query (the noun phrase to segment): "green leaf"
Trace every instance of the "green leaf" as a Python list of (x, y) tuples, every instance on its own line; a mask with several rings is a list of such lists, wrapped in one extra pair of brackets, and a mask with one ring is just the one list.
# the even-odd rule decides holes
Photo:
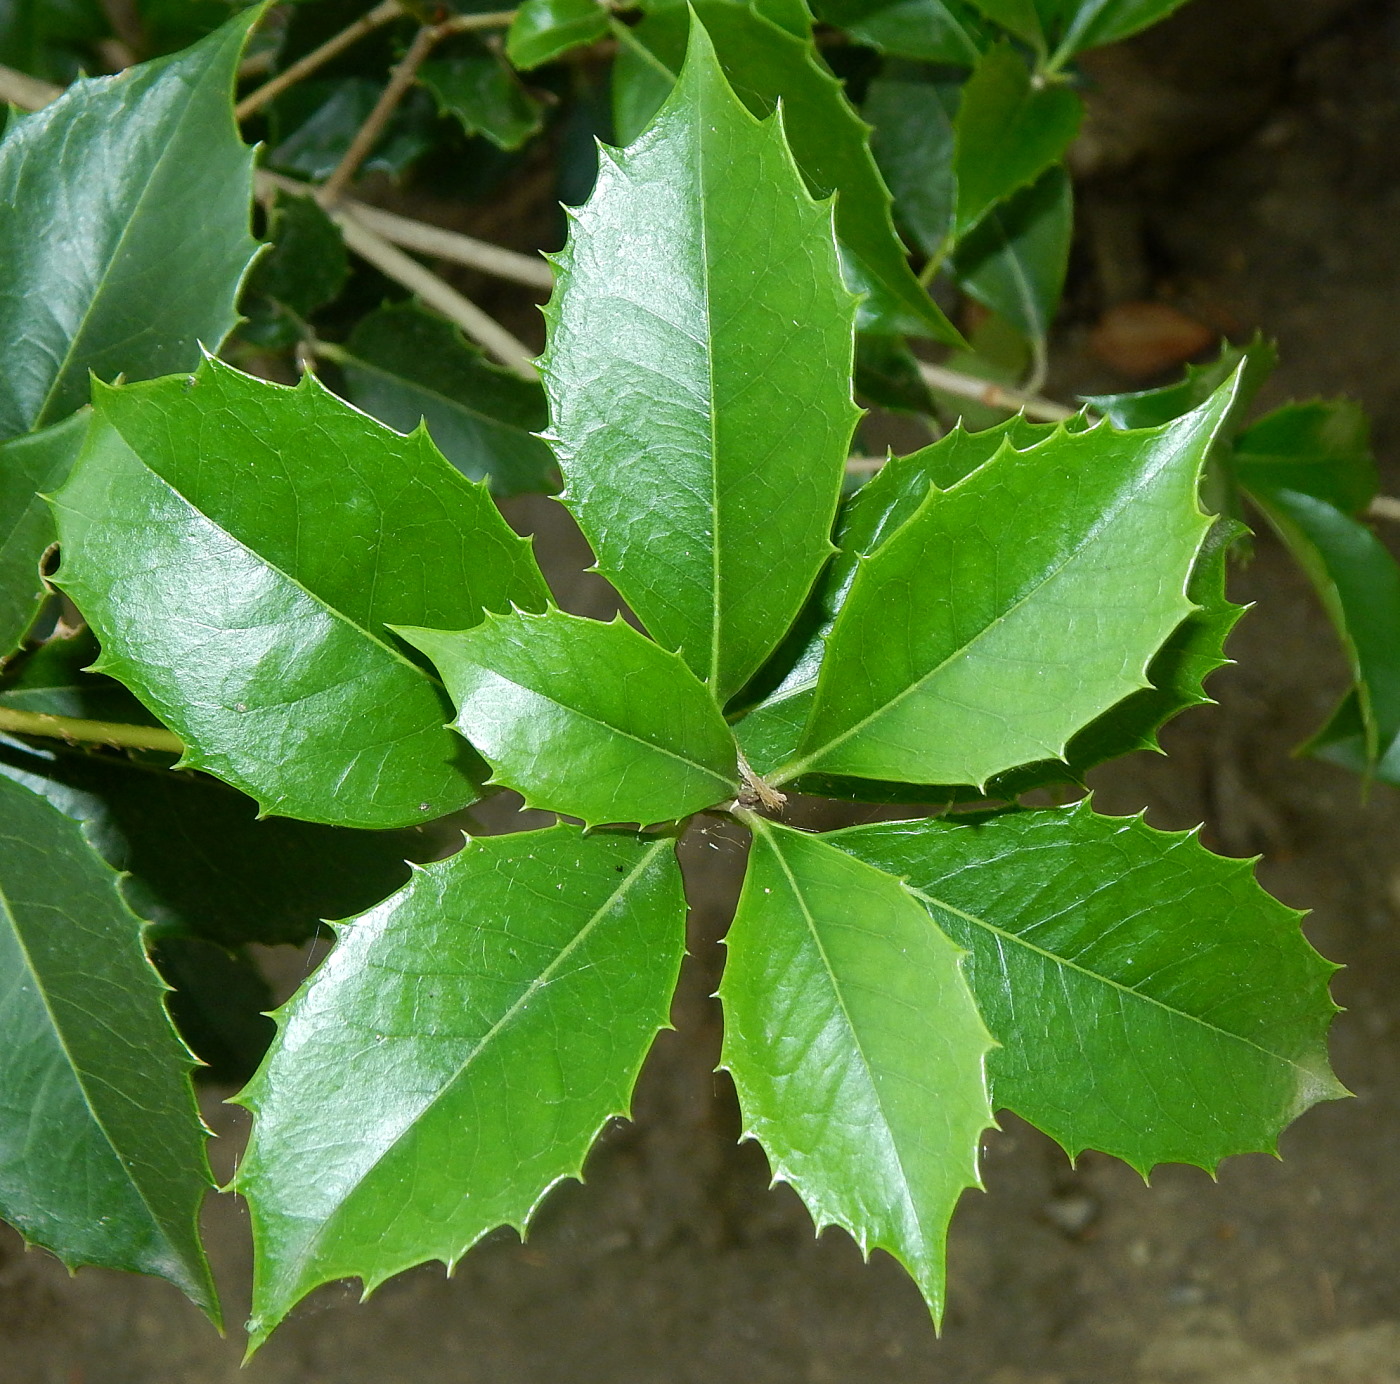
[[(1314, 495), (1255, 483), (1247, 492), (1311, 580), (1338, 634), (1354, 679), (1355, 704), (1365, 765), (1373, 767), (1400, 734), (1400, 567), (1380, 540), (1366, 526)], [(1322, 742), (1347, 738), (1334, 723), (1322, 732)]]
[(0, 657), (18, 647), (38, 615), (46, 594), (39, 568), (42, 559), (57, 537), (52, 515), (40, 494), (62, 484), (83, 444), (90, 416), (83, 410), (60, 423), (0, 445)]
[(985, 31), (975, 12), (959, 0), (821, 0), (813, 6), (817, 18), (846, 31), (854, 39), (894, 56), (967, 66), (976, 62), (985, 44)]
[[(277, 126), (292, 129), (269, 150), (268, 163), (275, 169), (314, 181), (325, 180), (340, 162), (375, 107), (384, 86), (382, 75), (303, 82), (279, 100)], [(412, 91), (398, 106), (362, 167), (362, 172), (381, 172), (397, 179), (433, 145), (442, 132), (433, 103), (425, 92)], [(300, 123), (287, 117), (291, 111), (300, 116)]]
[(861, 333), (857, 335), (854, 381), (857, 398), (889, 410), (929, 416), (936, 411), (930, 390), (919, 372), (919, 363), (903, 338)]
[(892, 65), (870, 84), (862, 114), (872, 124), (871, 148), (893, 195), (896, 218), (915, 246), (927, 256), (940, 254), (952, 229), (956, 187), (953, 165), (955, 135), (953, 126), (962, 87), (957, 82), (931, 75), (913, 66)]
[[(811, 37), (799, 38), (747, 5), (703, 0), (693, 8), (709, 34), (728, 82), (751, 112), (762, 119), (772, 115), (781, 99), (784, 134), (810, 191), (819, 198), (836, 192), (835, 218), (848, 284), (867, 296), (860, 307), (862, 329), (887, 333), (909, 332), (957, 345), (961, 338), (914, 277), (892, 224), (889, 196), (869, 147), (869, 128), (850, 105), (841, 84), (820, 59)], [(664, 78), (636, 54), (625, 50), (616, 64), (615, 80), (626, 87), (645, 65), (641, 91), (619, 99), (618, 105), (636, 122), (648, 120), (668, 90)], [(676, 70), (685, 40), (684, 12), (672, 8), (649, 16), (631, 32), (667, 69)], [(622, 137), (641, 126), (618, 127)]]
[(1226, 860), (1203, 849), (1195, 833), (1159, 833), (1137, 818), (1100, 817), (1084, 802), (1066, 809), (1006, 814), (973, 826), (937, 819), (854, 828), (826, 838), (862, 861), (903, 878), (937, 925), (972, 954), (964, 967), (977, 1002), (997, 1044), (988, 1058), (994, 1106), (1009, 1108), (1055, 1138), (1073, 1158), (1088, 1147), (1119, 1156), (1145, 1175), (1158, 1162), (1183, 1162), (1213, 1169), (1224, 1156), (1248, 1152), (1275, 1152), (1279, 1131), (1314, 1103), (1346, 1094), (1328, 1068), (1325, 1038), (1336, 1008), (1327, 992), (1332, 967), (1312, 949), (1297, 926), (1301, 915), (1271, 898), (1254, 881), (1251, 861)]
[(54, 504), (64, 559), (56, 581), (77, 603), (104, 646), (98, 668), (123, 682), (185, 741), (185, 764), (206, 770), (252, 796), (266, 812), (347, 826), (394, 827), (425, 821), (469, 803), (476, 794), (465, 746), (443, 726), (450, 706), (439, 683), (400, 650), (384, 628), (393, 622), (464, 628), (512, 602), (542, 608), (548, 595), (527, 543), (509, 531), (484, 490), (455, 473), (422, 431), (404, 439), (340, 402), (308, 376), (296, 390), (253, 379), (211, 359), (195, 375), (118, 388), (99, 387), (88, 444)]
[(0, 63), (41, 79), (63, 84), (78, 75), (92, 46), (111, 34), (111, 22), (104, 13), (99, 0), (7, 0), (0, 8)]
[(838, 1224), (855, 1238), (863, 1253), (882, 1247), (909, 1269), (936, 1320), (943, 1308), (945, 1230), (963, 1188), (980, 1185), (977, 1168), (979, 1137), (993, 1123), (983, 1064), (991, 1043), (962, 972), (963, 953), (928, 918), (900, 881), (809, 835), (751, 818), (755, 834), (740, 902), (727, 939), (727, 959), (720, 994), (726, 1023), (720, 1064), (733, 1075), (747, 1137), (757, 1138), (767, 1152), (775, 1180), (791, 1183), (809, 1208), (817, 1227)]
[(578, 46), (594, 42), (608, 32), (609, 11), (596, 0), (523, 0), (507, 33), (506, 53), (512, 65), (519, 69), (530, 69), (549, 61)]
[(810, 717), (796, 759), (774, 772), (780, 783), (814, 771), (868, 778), (979, 785), (1016, 765), (1061, 757), (1071, 736), (1111, 706), (1147, 684), (1146, 667), (1192, 606), (1184, 591), (1209, 524), (1195, 501), (1202, 465), (1233, 400), (1233, 384), (1188, 418), (1154, 431), (1122, 435), (1102, 426), (1083, 433), (1063, 432), (1023, 453), (1007, 447), (949, 491), (931, 490), (914, 517), (859, 568), (828, 640)]
[[(1046, 44), (1045, 29), (1041, 18), (1047, 6), (1046, 0), (969, 0), (987, 18), (1043, 52)], [(1048, 0), (1051, 5), (1055, 0)]]
[(341, 917), (370, 907), (407, 882), (409, 871), (404, 861), (429, 859), (438, 849), (434, 839), (418, 830), (370, 832), (258, 816), (255, 802), (206, 776), (157, 769), (147, 762), (0, 740), (0, 775), (23, 784), (84, 825), (86, 835), (110, 866), (125, 873), (124, 896), (158, 937), (182, 936), (206, 939), (226, 949), (249, 943), (298, 945), (317, 935), (323, 918)]
[(238, 140), (229, 104), (234, 75), (249, 27), (263, 11), (254, 4), (188, 51), (107, 77), (81, 80), (46, 108), (12, 123), (0, 150), (0, 439), (59, 420), (88, 400), (89, 376), (147, 378), (197, 365), (200, 343), (214, 350), (237, 321), (234, 306), (240, 281), (257, 247), (249, 234), (252, 152)]
[(0, 685), (0, 705), (52, 715), (153, 725), (158, 723), (119, 682), (87, 670), (100, 654), (100, 646), (85, 625), (70, 637), (51, 637), (36, 647), (27, 649), (6, 663)]
[(0, 778), (0, 807), (6, 827), (0, 837), (0, 1026), (7, 1054), (0, 1070), (0, 1214), (28, 1240), (55, 1253), (71, 1269), (88, 1264), (152, 1274), (175, 1283), (217, 1322), (217, 1296), (198, 1237), (197, 1216), (210, 1180), (201, 1127), (189, 1079), (190, 1063), (163, 1008), (163, 986), (143, 952), (140, 921), (123, 904), (115, 874), (90, 848), (79, 825), (19, 784)]
[(1073, 190), (1066, 170), (1058, 166), (1048, 169), (1032, 187), (1025, 188), (988, 213), (977, 228), (955, 248), (950, 264), (951, 272), (964, 291), (1003, 318), (1029, 339), (1042, 339), (1047, 335), (1061, 296), (1068, 267), (1073, 225)]
[(656, 645), (618, 618), (609, 624), (552, 610), (543, 615), (490, 615), (474, 629), (456, 632), (396, 627), (399, 634), (434, 660), (459, 711), (454, 724), (494, 768), (495, 780), (522, 793), (527, 805), (578, 817), (590, 825), (612, 822), (650, 823), (677, 819), (735, 796), (739, 790), (735, 741), (712, 697), (680, 658)]
[(776, 119), (761, 125), (738, 102), (724, 81), (703, 28), (696, 25), (683, 76), (650, 131), (622, 154), (604, 149), (595, 193), (577, 212), (547, 314), (549, 345), (540, 365), (552, 408), (551, 437), (567, 483), (566, 499), (606, 574), (661, 645), (679, 650), (721, 702), (745, 683), (786, 631), (831, 550), (829, 537), (856, 412), (850, 395), (855, 304), (840, 279), (829, 208), (808, 200)]
[(500, 56), (479, 43), (471, 50), (423, 64), (417, 78), (432, 94), (442, 115), (455, 118), (467, 135), (481, 134), (502, 150), (516, 150), (543, 127), (543, 107), (532, 98)]
[(960, 240), (977, 226), (992, 207), (1033, 183), (1059, 160), (1077, 133), (1082, 115), (1082, 104), (1074, 91), (1060, 84), (1035, 84), (1024, 61), (1009, 43), (991, 48), (980, 60), (966, 84), (957, 110), (954, 167), (956, 187), (954, 233)]
[(603, 1124), (626, 1111), (647, 1048), (666, 1021), (685, 942), (685, 902), (670, 839), (583, 833), (564, 824), (545, 831), (471, 840), (459, 855), (419, 870), (406, 890), (338, 930), (339, 944), (310, 982), (278, 1015), (280, 1036), (258, 1077), (239, 1100), (255, 1112), (254, 1133), (236, 1185), (249, 1202), (256, 1252), (251, 1343), (255, 1349), (298, 1299), (323, 1282), (355, 1275), (369, 1292), (394, 1273), (436, 1257), (451, 1265), (495, 1226), (525, 1227), (552, 1185), (580, 1174), (584, 1156)]
[(1364, 512), (1376, 495), (1378, 481), (1371, 448), (1369, 420), (1363, 408), (1348, 399), (1333, 399), (1291, 404), (1271, 412), (1243, 432), (1235, 442), (1232, 463), (1238, 482), (1246, 488), (1285, 489), (1310, 495), (1352, 515)]
[(1056, 62), (1061, 62), (1078, 51), (1118, 41), (1159, 21), (1181, 6), (1186, 0), (1039, 0), (1042, 8), (1055, 16), (1063, 33), (1056, 55)]
[(556, 489), (553, 458), (547, 445), (534, 435), (548, 425), (547, 403), (541, 386), (494, 365), (450, 323), (410, 302), (382, 307), (360, 321), (343, 349), (322, 346), (322, 352), (344, 371), (347, 395), (355, 405), (397, 430), (407, 433), (423, 421), (438, 448), (463, 474), (474, 480), (489, 480), (494, 493), (504, 496)]
[(284, 348), (292, 346), (306, 334), (305, 319), (338, 296), (349, 274), (348, 256), (340, 230), (313, 198), (279, 190), (268, 214), (269, 250), (260, 257), (249, 274), (242, 309), (251, 320), (241, 327), (240, 336), (259, 345)]

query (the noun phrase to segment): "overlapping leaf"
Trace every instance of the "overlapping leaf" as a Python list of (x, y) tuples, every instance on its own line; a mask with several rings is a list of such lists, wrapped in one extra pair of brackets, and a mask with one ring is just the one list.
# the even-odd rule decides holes
[(929, 919), (900, 881), (811, 836), (757, 821), (742, 897), (727, 939), (727, 959), (720, 995), (726, 1019), (721, 1061), (736, 1083), (746, 1136), (757, 1138), (767, 1152), (775, 1179), (792, 1183), (820, 1226), (835, 1223), (851, 1233), (863, 1251), (883, 1247), (910, 1270), (936, 1319), (941, 1315), (944, 1291), (944, 1244), (947, 1224), (962, 1190), (979, 1184), (977, 1162), (979, 1136), (992, 1122), (983, 1064), (991, 1042), (961, 970), (961, 951)]
[(308, 985), (279, 1014), (280, 1039), (242, 1101), (255, 1112), (253, 1139), (236, 1181), (252, 1214), (256, 1255), (251, 1343), (255, 1349), (296, 1301), (320, 1283), (350, 1275), (369, 1289), (409, 1266), (437, 1257), (452, 1265), (487, 1231), (504, 1224), (522, 1230), (552, 1185), (580, 1174), (583, 1158), (603, 1123), (627, 1112), (632, 1086), (655, 1033), (664, 1026), (684, 947), (685, 904), (671, 841), (557, 828), (469, 842), (461, 854), (418, 871), (407, 889), (339, 930), (339, 944)]
[(210, 360), (194, 376), (99, 391), (87, 446), (54, 504), (64, 556), (59, 579), (103, 642), (101, 668), (126, 684), (185, 741), (187, 763), (223, 778), (278, 815), (364, 827), (409, 826), (462, 806), (476, 796), (464, 742), (443, 727), (450, 707), (439, 683), (405, 654), (384, 628), (389, 622), (467, 628), (489, 609), (542, 606), (548, 594), (526, 543), (508, 530), (484, 490), (459, 476), (420, 432), (403, 439), (335, 399), (308, 376), (295, 391), (258, 381)]
[(592, 42), (602, 37), (608, 30), (608, 10), (596, 0), (523, 0), (507, 33), (506, 52), (513, 66), (522, 69), (530, 69), (560, 56), (575, 47)]
[(1239, 483), (1246, 489), (1289, 490), (1313, 496), (1348, 514), (1360, 514), (1369, 506), (1377, 491), (1376, 464), (1371, 450), (1369, 418), (1360, 406), (1346, 398), (1290, 404), (1270, 413), (1239, 434), (1233, 449), (1232, 468)]
[(556, 488), (551, 451), (535, 434), (547, 425), (547, 406), (541, 386), (494, 365), (452, 325), (410, 302), (382, 307), (359, 322), (344, 348), (323, 347), (323, 353), (343, 369), (348, 397), (358, 406), (398, 431), (409, 432), (422, 421), (442, 453), (470, 479), (489, 480), (494, 494), (508, 495)]
[(542, 128), (544, 108), (530, 96), (502, 57), (479, 43), (466, 50), (455, 52), (424, 64), (419, 73), (419, 81), (432, 93), (441, 114), (454, 117), (468, 135), (480, 133), (499, 148), (507, 151), (517, 149)]
[(724, 81), (703, 28), (696, 24), (683, 75), (651, 129), (623, 154), (605, 150), (594, 196), (577, 213), (547, 315), (550, 341), (541, 365), (551, 404), (551, 437), (567, 483), (567, 501), (607, 575), (660, 644), (680, 652), (721, 701), (742, 686), (784, 634), (826, 558), (849, 438), (857, 413), (850, 394), (854, 301), (841, 283), (829, 210), (808, 200), (776, 119), (761, 125), (745, 110)]
[(901, 57), (967, 66), (976, 62), (986, 41), (985, 28), (972, 8), (961, 0), (821, 0), (813, 6), (817, 18), (844, 30), (859, 42), (866, 43), (885, 53)]
[(1213, 1168), (1225, 1155), (1274, 1150), (1280, 1130), (1314, 1103), (1346, 1094), (1328, 1069), (1325, 1036), (1335, 1009), (1326, 989), (1333, 968), (1303, 938), (1296, 913), (1267, 895), (1253, 879), (1252, 862), (1222, 859), (1203, 849), (1194, 833), (1158, 833), (1138, 818), (1099, 817), (1086, 802), (1067, 809), (1007, 814), (974, 826), (936, 819), (849, 829), (826, 839), (863, 861), (904, 879), (940, 928), (971, 953), (965, 973), (997, 1046), (988, 1057), (994, 1099), (1052, 1135), (1073, 1157), (1088, 1147), (1116, 1154), (1144, 1173), (1167, 1160)]
[(931, 490), (915, 515), (869, 559), (862, 561), (826, 644), (811, 713), (795, 758), (772, 771), (780, 782), (813, 772), (927, 783), (986, 783), (992, 776), (1028, 762), (1061, 758), (1072, 735), (1147, 682), (1146, 668), (1168, 636), (1192, 609), (1184, 589), (1209, 525), (1195, 501), (1201, 467), (1234, 397), (1227, 385), (1205, 407), (1160, 430), (1122, 435), (1102, 426), (1084, 434), (1065, 432), (1023, 453), (1007, 447), (949, 491)]
[(1053, 47), (1053, 65), (1059, 66), (1078, 51), (1116, 41), (1153, 24), (1180, 6), (1185, 0), (969, 0), (984, 15), (1045, 53)]
[(617, 618), (606, 624), (553, 610), (543, 615), (490, 615), (476, 628), (458, 633), (398, 627), (398, 633), (433, 659), (459, 711), (455, 724), (495, 769), (495, 780), (519, 791), (529, 805), (581, 818), (588, 824), (615, 822), (649, 823), (677, 819), (735, 796), (739, 789), (735, 742), (713, 698), (684, 663)]
[(90, 1264), (157, 1275), (176, 1284), (217, 1321), (219, 1304), (197, 1233), (197, 1214), (210, 1180), (189, 1074), (190, 1064), (163, 1008), (163, 986), (142, 950), (141, 924), (122, 902), (115, 873), (92, 851), (78, 824), (23, 786), (0, 776), (0, 1028), (6, 1055), (0, 1067), (0, 1214), (31, 1242), (46, 1247), (71, 1268)]
[(13, 122), (0, 151), (0, 440), (55, 421), (87, 402), (90, 375), (144, 379), (197, 365), (200, 342), (213, 350), (234, 325), (237, 287), (257, 246), (249, 234), (252, 153), (238, 138), (228, 101), (246, 34), (262, 8), (254, 4), (187, 51), (135, 67), (116, 76), (81, 80), (46, 109)]

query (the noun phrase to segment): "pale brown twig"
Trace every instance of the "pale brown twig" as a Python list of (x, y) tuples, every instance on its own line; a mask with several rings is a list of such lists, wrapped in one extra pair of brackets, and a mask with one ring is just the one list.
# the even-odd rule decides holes
[(1027, 417), (1043, 421), (1058, 422), (1074, 417), (1076, 411), (1056, 402), (1010, 389), (992, 382), (926, 362), (919, 362), (919, 374), (931, 388), (1010, 412), (1023, 412)]

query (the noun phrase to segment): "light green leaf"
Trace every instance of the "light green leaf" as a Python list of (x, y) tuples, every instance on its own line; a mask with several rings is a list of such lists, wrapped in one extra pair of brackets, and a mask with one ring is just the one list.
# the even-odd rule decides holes
[(1370, 422), (1363, 408), (1346, 398), (1289, 404), (1258, 420), (1236, 438), (1231, 462), (1238, 482), (1247, 489), (1257, 486), (1301, 492), (1328, 503), (1348, 514), (1362, 514), (1375, 497), (1378, 481), (1370, 440)]
[(594, 833), (563, 827), (470, 841), (459, 855), (417, 871), (408, 887), (362, 917), (338, 927), (339, 944), (312, 979), (278, 1015), (280, 1038), (241, 1101), (255, 1113), (253, 1137), (235, 1184), (249, 1202), (256, 1252), (251, 1344), (256, 1349), (297, 1300), (321, 1283), (354, 1275), (370, 1291), (396, 1272), (434, 1258), (452, 1265), (485, 1233), (504, 1224), (523, 1231), (551, 1186), (579, 1174), (588, 1148), (606, 1121), (626, 1113), (639, 1068), (657, 1031), (664, 1027), (684, 948), (685, 903), (671, 840)]
[[(869, 128), (848, 102), (841, 84), (821, 60), (810, 35), (801, 39), (748, 5), (703, 0), (693, 8), (708, 31), (726, 78), (751, 112), (762, 119), (772, 115), (781, 100), (783, 130), (808, 189), (819, 198), (836, 192), (835, 218), (847, 280), (853, 290), (867, 295), (860, 307), (862, 329), (887, 333), (909, 332), (957, 345), (962, 339), (914, 277), (891, 220), (890, 199), (869, 147)], [(664, 76), (630, 50), (623, 51), (615, 68), (615, 80), (627, 88), (645, 67), (638, 89), (616, 103), (636, 124), (618, 129), (623, 139), (649, 118), (668, 90)], [(651, 15), (630, 32), (654, 54), (663, 69), (678, 70), (685, 41), (684, 11), (669, 9)]]
[(659, 643), (682, 654), (721, 702), (745, 683), (782, 637), (831, 550), (829, 536), (857, 411), (850, 395), (855, 303), (841, 282), (829, 209), (808, 200), (776, 119), (761, 125), (744, 109), (724, 81), (703, 28), (696, 26), (682, 78), (649, 132), (622, 154), (604, 148), (595, 195), (577, 212), (547, 314), (549, 344), (540, 366), (552, 407), (551, 438), (568, 486), (565, 498), (608, 576)]
[(70, 1268), (91, 1264), (157, 1275), (177, 1285), (217, 1322), (219, 1302), (196, 1230), (199, 1209), (211, 1180), (189, 1074), (191, 1064), (163, 1010), (163, 986), (142, 950), (141, 922), (125, 907), (115, 873), (91, 849), (78, 824), (20, 784), (0, 777), (0, 1033), (4, 1034), (5, 1060), (0, 1066), (0, 1214), (29, 1241), (51, 1250)]
[(858, 41), (894, 56), (967, 66), (975, 63), (985, 44), (985, 31), (975, 12), (959, 0), (818, 0), (814, 7), (817, 18), (842, 29)]
[(1124, 435), (1102, 426), (1083, 433), (1064, 432), (1023, 453), (1007, 448), (948, 491), (931, 490), (915, 516), (872, 557), (862, 562), (828, 640), (810, 718), (796, 759), (774, 772), (780, 783), (813, 771), (867, 778), (978, 785), (1016, 765), (1061, 757), (1072, 735), (1147, 682), (1146, 669), (1162, 644), (1193, 608), (1184, 591), (1209, 524), (1195, 500), (1201, 468), (1233, 400), (1233, 384), (1187, 418), (1158, 430)]
[(608, 32), (609, 10), (597, 0), (525, 0), (517, 11), (506, 37), (506, 53), (512, 65), (519, 69), (530, 69), (541, 65), (576, 47), (596, 41)]
[(454, 724), (495, 769), (495, 780), (522, 793), (528, 805), (580, 818), (590, 825), (612, 822), (649, 823), (677, 819), (735, 796), (739, 790), (736, 744), (713, 698), (679, 657), (664, 650), (618, 618), (607, 624), (553, 610), (543, 615), (490, 615), (474, 629), (452, 632), (397, 627), (397, 632), (434, 661), (459, 711)]
[(197, 365), (200, 343), (214, 350), (234, 325), (238, 285), (257, 247), (249, 233), (252, 152), (239, 141), (229, 105), (234, 75), (249, 28), (263, 10), (254, 4), (188, 51), (129, 69), (116, 76), (81, 80), (45, 109), (12, 122), (0, 153), (0, 439), (59, 420), (88, 400), (90, 372), (101, 378), (148, 378)]
[(889, 64), (883, 74), (871, 82), (862, 113), (872, 126), (871, 148), (893, 195), (896, 219), (912, 241), (927, 257), (940, 254), (951, 231), (956, 191), (953, 163), (955, 138), (954, 123), (961, 87), (957, 82), (925, 74), (922, 68)]
[(1224, 1156), (1274, 1151), (1280, 1130), (1316, 1102), (1346, 1095), (1328, 1067), (1325, 1038), (1336, 1008), (1326, 989), (1333, 967), (1312, 949), (1297, 926), (1301, 915), (1268, 896), (1253, 879), (1252, 862), (1213, 856), (1192, 833), (1159, 833), (1137, 818), (1099, 817), (1086, 801), (1066, 809), (1007, 814), (973, 826), (937, 819), (854, 828), (825, 839), (880, 870), (902, 877), (936, 924), (972, 953), (964, 969), (997, 1046), (988, 1057), (994, 1106), (1009, 1108), (1048, 1133), (1073, 1157), (1089, 1147), (1121, 1157), (1145, 1175), (1158, 1162), (1183, 1162), (1213, 1169)]
[(1043, 52), (1046, 44), (1045, 29), (1041, 18), (1047, 4), (1053, 4), (1055, 0), (969, 0), (973, 5), (987, 18)]
[(489, 480), (494, 493), (505, 496), (554, 489), (557, 485), (550, 448), (535, 435), (548, 425), (547, 405), (541, 386), (494, 365), (451, 324), (410, 302), (382, 307), (360, 321), (344, 348), (322, 346), (322, 353), (343, 369), (348, 397), (354, 404), (400, 432), (409, 432), (423, 421), (438, 448), (463, 474), (474, 480)]
[(516, 150), (543, 127), (543, 107), (532, 98), (500, 56), (479, 43), (474, 49), (425, 63), (419, 72), (419, 81), (432, 93), (441, 114), (455, 118), (468, 135), (480, 133), (502, 150)]
[(57, 536), (51, 512), (39, 493), (54, 489), (64, 481), (86, 438), (88, 415), (85, 410), (40, 431), (0, 444), (0, 657), (17, 648), (38, 614), (45, 595), (39, 564)]
[(993, 1122), (983, 1067), (991, 1044), (961, 969), (964, 954), (929, 919), (900, 881), (809, 835), (751, 818), (755, 834), (740, 902), (727, 939), (727, 960), (720, 993), (726, 1020), (721, 1064), (735, 1079), (746, 1136), (758, 1139), (768, 1154), (774, 1178), (792, 1184), (810, 1210), (817, 1227), (838, 1224), (855, 1238), (863, 1253), (882, 1247), (912, 1274), (936, 1320), (943, 1313), (945, 1229), (963, 1189), (980, 1185), (977, 1168), (979, 1137)]
[(957, 110), (954, 168), (956, 187), (954, 233), (960, 240), (976, 227), (992, 207), (1033, 182), (1059, 161), (1078, 130), (1083, 105), (1073, 91), (1060, 84), (1035, 84), (1025, 62), (1011, 45), (1003, 43), (983, 55), (963, 89)]
[(104, 647), (98, 669), (120, 679), (185, 742), (186, 762), (247, 791), (267, 812), (348, 826), (391, 827), (423, 822), (471, 802), (475, 769), (461, 741), (444, 728), (450, 705), (440, 684), (398, 647), (384, 626), (400, 622), (464, 628), (513, 602), (541, 609), (548, 595), (527, 543), (510, 532), (484, 491), (452, 470), (422, 431), (403, 439), (337, 400), (308, 376), (296, 390), (259, 381), (209, 359), (194, 376), (98, 390), (89, 442), (54, 504), (63, 556), (57, 581), (80, 607)]
[(1073, 225), (1073, 191), (1067, 172), (1058, 165), (1047, 170), (1037, 182), (988, 212), (976, 229), (956, 247), (950, 262), (951, 272), (964, 291), (1010, 323), (1027, 338), (1043, 339), (1048, 333), (1061, 296), (1068, 267)]
[[(1257, 484), (1250, 487), (1248, 495), (1281, 538), (1313, 584), (1337, 632), (1352, 673), (1361, 740), (1359, 745), (1365, 764), (1373, 767), (1400, 735), (1400, 567), (1380, 540), (1364, 525), (1321, 499), (1298, 491)], [(1333, 723), (1321, 733), (1322, 742), (1346, 738)], [(1348, 762), (1344, 752), (1331, 756)]]

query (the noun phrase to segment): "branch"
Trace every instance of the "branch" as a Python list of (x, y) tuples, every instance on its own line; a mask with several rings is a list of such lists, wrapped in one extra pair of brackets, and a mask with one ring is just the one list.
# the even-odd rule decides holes
[(393, 69), (387, 84), (340, 160), (318, 191), (317, 198), (323, 207), (329, 207), (336, 202), (382, 134), (390, 118), (415, 80), (418, 70), (442, 35), (440, 27), (429, 25), (419, 29), (404, 57)]
[(62, 94), (62, 88), (9, 67), (0, 64), (0, 99), (22, 110), (31, 111), (42, 108)]
[(1370, 518), (1394, 522), (1400, 520), (1400, 499), (1385, 495), (1377, 495), (1370, 503), (1367, 514)]
[(1074, 417), (1076, 411), (1053, 401), (1016, 391), (980, 378), (921, 361), (918, 366), (921, 377), (931, 388), (1010, 412), (1024, 412), (1027, 417), (1043, 421), (1058, 422)]
[(175, 734), (164, 728), (63, 717), (4, 707), (0, 707), (0, 731), (21, 735), (63, 739), (71, 743), (94, 743), (120, 748), (152, 750), (182, 755), (185, 747)]
[(292, 64), (281, 73), (251, 93), (235, 106), (235, 117), (240, 121), (255, 113), (288, 88), (333, 58), (364, 36), (400, 16), (404, 12), (400, 0), (382, 0), (373, 9), (321, 45)]

